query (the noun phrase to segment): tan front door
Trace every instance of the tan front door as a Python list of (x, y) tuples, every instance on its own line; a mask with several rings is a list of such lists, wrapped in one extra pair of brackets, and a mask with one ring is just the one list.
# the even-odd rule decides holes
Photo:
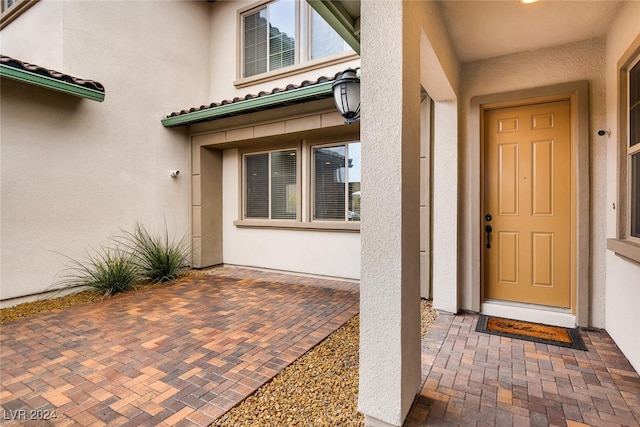
[(571, 300), (571, 160), (570, 107), (569, 100), (519, 107), (485, 111), (484, 194), (485, 219), (483, 217), (485, 275), (484, 298), (569, 308)]

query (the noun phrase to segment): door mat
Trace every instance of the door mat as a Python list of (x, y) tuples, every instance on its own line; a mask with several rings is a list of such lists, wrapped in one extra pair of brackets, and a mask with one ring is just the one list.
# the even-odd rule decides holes
[(478, 321), (476, 328), (476, 332), (480, 332), (507, 337), (541, 343), (588, 351), (581, 337), (577, 328), (567, 328), (495, 317), (490, 316), (480, 315)]

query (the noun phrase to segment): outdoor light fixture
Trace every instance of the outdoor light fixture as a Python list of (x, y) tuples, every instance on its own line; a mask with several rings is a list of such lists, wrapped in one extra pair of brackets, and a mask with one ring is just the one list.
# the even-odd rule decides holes
[(360, 79), (357, 75), (356, 70), (352, 69), (348, 69), (343, 72), (342, 76), (333, 83), (332, 88), (334, 95), (334, 99), (336, 106), (340, 113), (345, 119), (345, 124), (350, 124), (360, 120)]

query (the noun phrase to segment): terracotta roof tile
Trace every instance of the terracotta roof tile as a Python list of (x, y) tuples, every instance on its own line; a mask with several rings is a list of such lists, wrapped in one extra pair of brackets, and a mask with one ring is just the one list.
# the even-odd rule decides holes
[(198, 111), (215, 108), (221, 106), (226, 105), (270, 95), (276, 94), (301, 88), (332, 81), (340, 77), (343, 72), (341, 71), (330, 77), (323, 76), (314, 81), (306, 80), (297, 85), (293, 84), (289, 84), (284, 88), (275, 88), (270, 91), (261, 91), (256, 94), (248, 94), (243, 97), (235, 97), (231, 100), (224, 100), (217, 103), (213, 102), (208, 105), (202, 105), (199, 107), (195, 107), (171, 113), (166, 117), (174, 117)]
[(82, 79), (37, 65), (28, 63), (17, 59), (2, 55), (0, 55), (0, 64), (1, 64), (47, 77), (73, 84), (89, 89), (105, 92), (105, 88), (101, 83), (92, 80)]

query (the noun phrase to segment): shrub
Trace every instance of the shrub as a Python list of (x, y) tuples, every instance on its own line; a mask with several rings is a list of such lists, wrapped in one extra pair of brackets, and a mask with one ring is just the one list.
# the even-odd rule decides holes
[(147, 278), (153, 283), (163, 282), (174, 279), (184, 274), (189, 266), (189, 247), (185, 238), (178, 241), (169, 239), (169, 235), (166, 224), (162, 235), (156, 236), (151, 235), (143, 225), (136, 223), (133, 232), (124, 231), (124, 236), (117, 240), (131, 251), (134, 261), (140, 270), (142, 275)]
[(104, 248), (100, 251), (96, 251), (93, 255), (88, 252), (85, 262), (80, 261), (67, 257), (70, 261), (67, 272), (58, 283), (66, 288), (77, 287), (89, 287), (107, 296), (133, 289), (135, 284), (140, 279), (139, 270), (131, 254), (117, 249)]

